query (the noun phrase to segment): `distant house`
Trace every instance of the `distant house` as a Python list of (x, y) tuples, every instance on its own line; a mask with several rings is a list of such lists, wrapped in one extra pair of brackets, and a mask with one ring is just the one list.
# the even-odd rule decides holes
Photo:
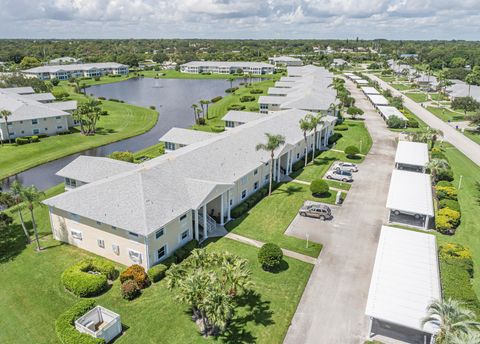
[(77, 101), (57, 102), (53, 102), (54, 98), (52, 94), (48, 93), (35, 93), (31, 87), (20, 87), (18, 88), (0, 88), (0, 110), (8, 110), (11, 114), (6, 122), (4, 118), (0, 118), (0, 140), (14, 139), (18, 137), (37, 135), (54, 135), (58, 133), (67, 131), (71, 127), (76, 125), (72, 117), (71, 112), (75, 110), (77, 106)]
[(157, 66), (157, 63), (150, 59), (148, 60), (141, 61), (138, 63), (138, 67), (141, 69), (144, 69), (149, 67), (153, 67)]
[(37, 67), (22, 71), (25, 76), (32, 76), (42, 80), (48, 80), (52, 79), (67, 80), (73, 77), (77, 78), (88, 77), (97, 77), (105, 75), (127, 75), (129, 71), (128, 66), (122, 64), (111, 62), (106, 63), (73, 64), (65, 65), (54, 65)]
[(433, 91), (437, 89), (438, 85), (438, 82), (437, 77), (423, 73), (422, 74), (415, 78), (414, 81), (418, 86), (421, 90), (428, 91)]
[(450, 99), (453, 100), (459, 97), (466, 97), (470, 96), (476, 100), (480, 102), (480, 86), (474, 85), (467, 85), (464, 81), (458, 80), (452, 80), (452, 85), (446, 87), (446, 92)]
[(81, 63), (82, 61), (83, 60), (71, 57), (61, 57), (50, 60), (48, 63), (48, 65), (55, 65), (74, 64)]
[(225, 123), (225, 128), (228, 130), (239, 126), (249, 122), (257, 120), (265, 116), (265, 114), (253, 112), (243, 111), (236, 111), (232, 110), (227, 112), (227, 113), (222, 119)]
[(275, 57), (270, 57), (268, 60), (270, 64), (272, 64), (277, 67), (296, 66), (301, 66), (303, 65), (303, 61), (301, 59), (293, 57), (287, 56), (277, 56)]
[(257, 75), (268, 74), (273, 74), (275, 69), (273, 65), (261, 62), (251, 62), (239, 61), (235, 62), (225, 61), (193, 61), (180, 65), (180, 71), (184, 73), (200, 74), (201, 73), (226, 74), (232, 74), (240, 72), (244, 74), (253, 74)]
[(331, 64), (330, 66), (334, 68), (344, 67), (348, 65), (348, 62), (346, 60), (339, 58), (335, 58)]
[(401, 59), (405, 59), (410, 58), (416, 59), (418, 58), (418, 54), (401, 54), (400, 57)]

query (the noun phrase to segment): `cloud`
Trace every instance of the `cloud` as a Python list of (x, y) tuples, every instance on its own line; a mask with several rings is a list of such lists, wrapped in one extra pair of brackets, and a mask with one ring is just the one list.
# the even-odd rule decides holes
[(237, 0), (19, 0), (0, 0), (0, 37), (40, 38), (45, 37), (113, 38), (132, 37), (158, 38), (167, 37), (255, 38), (281, 37), (288, 38), (342, 38), (349, 37), (374, 38), (379, 37), (409, 39), (476, 39), (480, 32), (478, 22), (480, 10), (480, 0), (465, 0), (453, 5), (451, 0)]

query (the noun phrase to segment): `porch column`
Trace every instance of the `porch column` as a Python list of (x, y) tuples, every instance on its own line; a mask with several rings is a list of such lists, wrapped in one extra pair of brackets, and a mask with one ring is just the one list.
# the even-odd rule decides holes
[(221, 199), (220, 216), (220, 225), (223, 226), (224, 224), (224, 193), (222, 193), (221, 195)]
[(280, 175), (281, 177), (280, 168), (280, 161), (281, 163), (280, 155), (277, 159), (277, 182), (280, 182)]
[(207, 239), (208, 238), (207, 225), (207, 207), (205, 203), (203, 206), (203, 226), (204, 236), (203, 240)]
[(194, 214), (195, 230), (194, 229), (195, 238), (198, 242), (199, 240), (199, 222), (198, 209), (196, 209), (194, 210)]
[(290, 167), (291, 151), (288, 151), (287, 154), (287, 163), (286, 174), (289, 175), (291, 173), (290, 168)]
[(227, 208), (227, 221), (230, 221), (231, 219), (231, 205), (230, 201), (231, 197), (231, 193), (230, 188), (227, 192), (227, 203), (228, 201)]

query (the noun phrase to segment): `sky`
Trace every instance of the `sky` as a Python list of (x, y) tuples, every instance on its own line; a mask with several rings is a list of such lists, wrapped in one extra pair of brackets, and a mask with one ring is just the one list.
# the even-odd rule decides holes
[(0, 38), (190, 38), (273, 39), (277, 38), (294, 39), (344, 39), (349, 38), (372, 39), (376, 38), (397, 39), (450, 39), (480, 40), (480, 0), (291, 0), (171, 0), (167, 1), (151, 0), (0, 0)]

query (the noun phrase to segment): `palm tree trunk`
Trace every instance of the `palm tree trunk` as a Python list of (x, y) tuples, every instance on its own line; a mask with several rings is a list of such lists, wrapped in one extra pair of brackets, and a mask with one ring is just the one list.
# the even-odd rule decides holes
[(209, 106), (208, 102), (206, 105), (206, 118), (208, 121), (209, 117), (208, 110)]
[(307, 139), (306, 132), (304, 132), (305, 149), (305, 162), (304, 166), (306, 167), (307, 166), (308, 154), (308, 144)]
[(274, 157), (274, 153), (272, 150), (271, 154), (270, 167), (269, 184), (269, 196), (271, 195), (272, 189), (273, 170)]
[(25, 236), (26, 236), (27, 244), (30, 244), (31, 242), (29, 234), (24, 221), (22, 213), (20, 208), (17, 209), (17, 210)]
[(9, 144), (11, 143), (10, 134), (9, 132), (7, 119), (5, 119), (6, 123), (5, 122), (6, 126), (6, 129), (8, 142)]
[(317, 131), (315, 127), (314, 134), (314, 141), (313, 145), (312, 158), (312, 162), (314, 161), (315, 157), (315, 153), (317, 138)]
[(33, 208), (31, 208), (30, 211), (32, 222), (33, 227), (34, 231), (36, 244), (37, 248), (37, 251), (40, 251), (41, 249), (39, 241), (39, 238), (36, 224), (33, 212)]

